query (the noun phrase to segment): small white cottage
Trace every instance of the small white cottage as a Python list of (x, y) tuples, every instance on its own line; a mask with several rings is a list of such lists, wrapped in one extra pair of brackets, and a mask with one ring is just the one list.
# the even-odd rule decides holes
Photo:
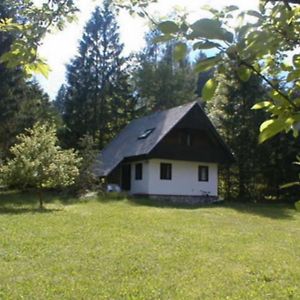
[(203, 200), (216, 199), (218, 195), (218, 164), (233, 162), (233, 156), (202, 109), (198, 102), (193, 102), (188, 104), (152, 114), (142, 118), (134, 120), (124, 128), (116, 138), (112, 140), (97, 158), (95, 166), (95, 174), (99, 177), (105, 178), (107, 183), (112, 183), (120, 185), (123, 191), (127, 191), (131, 194), (149, 196), (155, 198), (170, 198), (173, 202), (176, 197), (181, 200), (191, 198)]

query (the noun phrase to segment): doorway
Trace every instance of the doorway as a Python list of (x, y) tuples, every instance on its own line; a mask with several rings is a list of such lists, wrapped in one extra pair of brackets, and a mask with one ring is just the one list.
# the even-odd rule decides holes
[(131, 166), (130, 164), (126, 164), (122, 166), (122, 170), (121, 185), (122, 190), (126, 191), (130, 191), (131, 187)]

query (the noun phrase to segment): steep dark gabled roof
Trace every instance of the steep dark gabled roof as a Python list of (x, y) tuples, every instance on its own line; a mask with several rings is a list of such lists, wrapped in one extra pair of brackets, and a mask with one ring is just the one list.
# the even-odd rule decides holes
[[(96, 176), (106, 176), (122, 162), (126, 158), (144, 155), (148, 155), (151, 151), (166, 135), (193, 107), (197, 106), (201, 107), (198, 102), (193, 102), (188, 104), (176, 107), (165, 111), (157, 112), (142, 118), (134, 120), (123, 129), (103, 150), (97, 157), (94, 167), (94, 172)], [(145, 138), (137, 138), (148, 129), (155, 129)], [(215, 133), (223, 146), (226, 148), (225, 150), (230, 152), (215, 130)], [(210, 122), (207, 117), (207, 121)]]

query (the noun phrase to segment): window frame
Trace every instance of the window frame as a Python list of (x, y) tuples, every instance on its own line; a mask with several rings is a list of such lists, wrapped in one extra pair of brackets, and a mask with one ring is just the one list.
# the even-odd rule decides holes
[(145, 130), (138, 136), (138, 140), (145, 139), (151, 134), (152, 134), (152, 132), (156, 129), (154, 128), (149, 128)]
[(191, 147), (192, 147), (192, 135), (189, 131), (186, 135), (186, 146)]
[[(209, 166), (205, 165), (199, 165), (198, 168), (198, 181), (201, 182), (208, 182), (209, 180)], [(205, 171), (205, 177), (203, 180), (202, 175), (202, 171), (200, 170), (204, 169)]]
[(141, 163), (136, 163), (135, 166), (135, 180), (143, 180), (143, 164)]
[[(172, 164), (170, 163), (160, 163), (160, 180), (172, 180)], [(164, 169), (165, 168), (167, 169)]]

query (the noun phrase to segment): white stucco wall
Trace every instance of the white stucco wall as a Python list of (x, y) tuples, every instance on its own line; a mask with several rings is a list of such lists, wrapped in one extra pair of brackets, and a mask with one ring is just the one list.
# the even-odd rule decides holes
[[(143, 180), (135, 180), (135, 163), (132, 163), (131, 188), (131, 194), (144, 194), (167, 195), (188, 195), (195, 196), (207, 193), (212, 196), (218, 196), (218, 168), (216, 163), (193, 162), (172, 160), (152, 159), (140, 162), (143, 163)], [(160, 163), (172, 163), (172, 180), (160, 180)], [(209, 181), (207, 182), (198, 181), (198, 165), (208, 166), (209, 174)]]
[[(217, 196), (218, 192), (218, 173), (217, 164), (196, 162), (168, 160), (154, 159), (149, 161), (149, 188), (150, 194), (173, 195), (189, 195), (194, 196), (201, 195), (204, 193), (208, 193), (212, 196)], [(165, 163), (172, 163), (172, 180), (160, 180), (160, 163)], [(198, 181), (198, 165), (208, 166), (209, 174), (209, 181), (205, 182), (201, 181)]]
[[(130, 193), (135, 194), (149, 194), (149, 162), (146, 160), (142, 161), (138, 161), (133, 163), (131, 163), (131, 188)], [(142, 168), (142, 180), (136, 180), (135, 177), (135, 164), (137, 164), (138, 163), (142, 163), (143, 167)]]

